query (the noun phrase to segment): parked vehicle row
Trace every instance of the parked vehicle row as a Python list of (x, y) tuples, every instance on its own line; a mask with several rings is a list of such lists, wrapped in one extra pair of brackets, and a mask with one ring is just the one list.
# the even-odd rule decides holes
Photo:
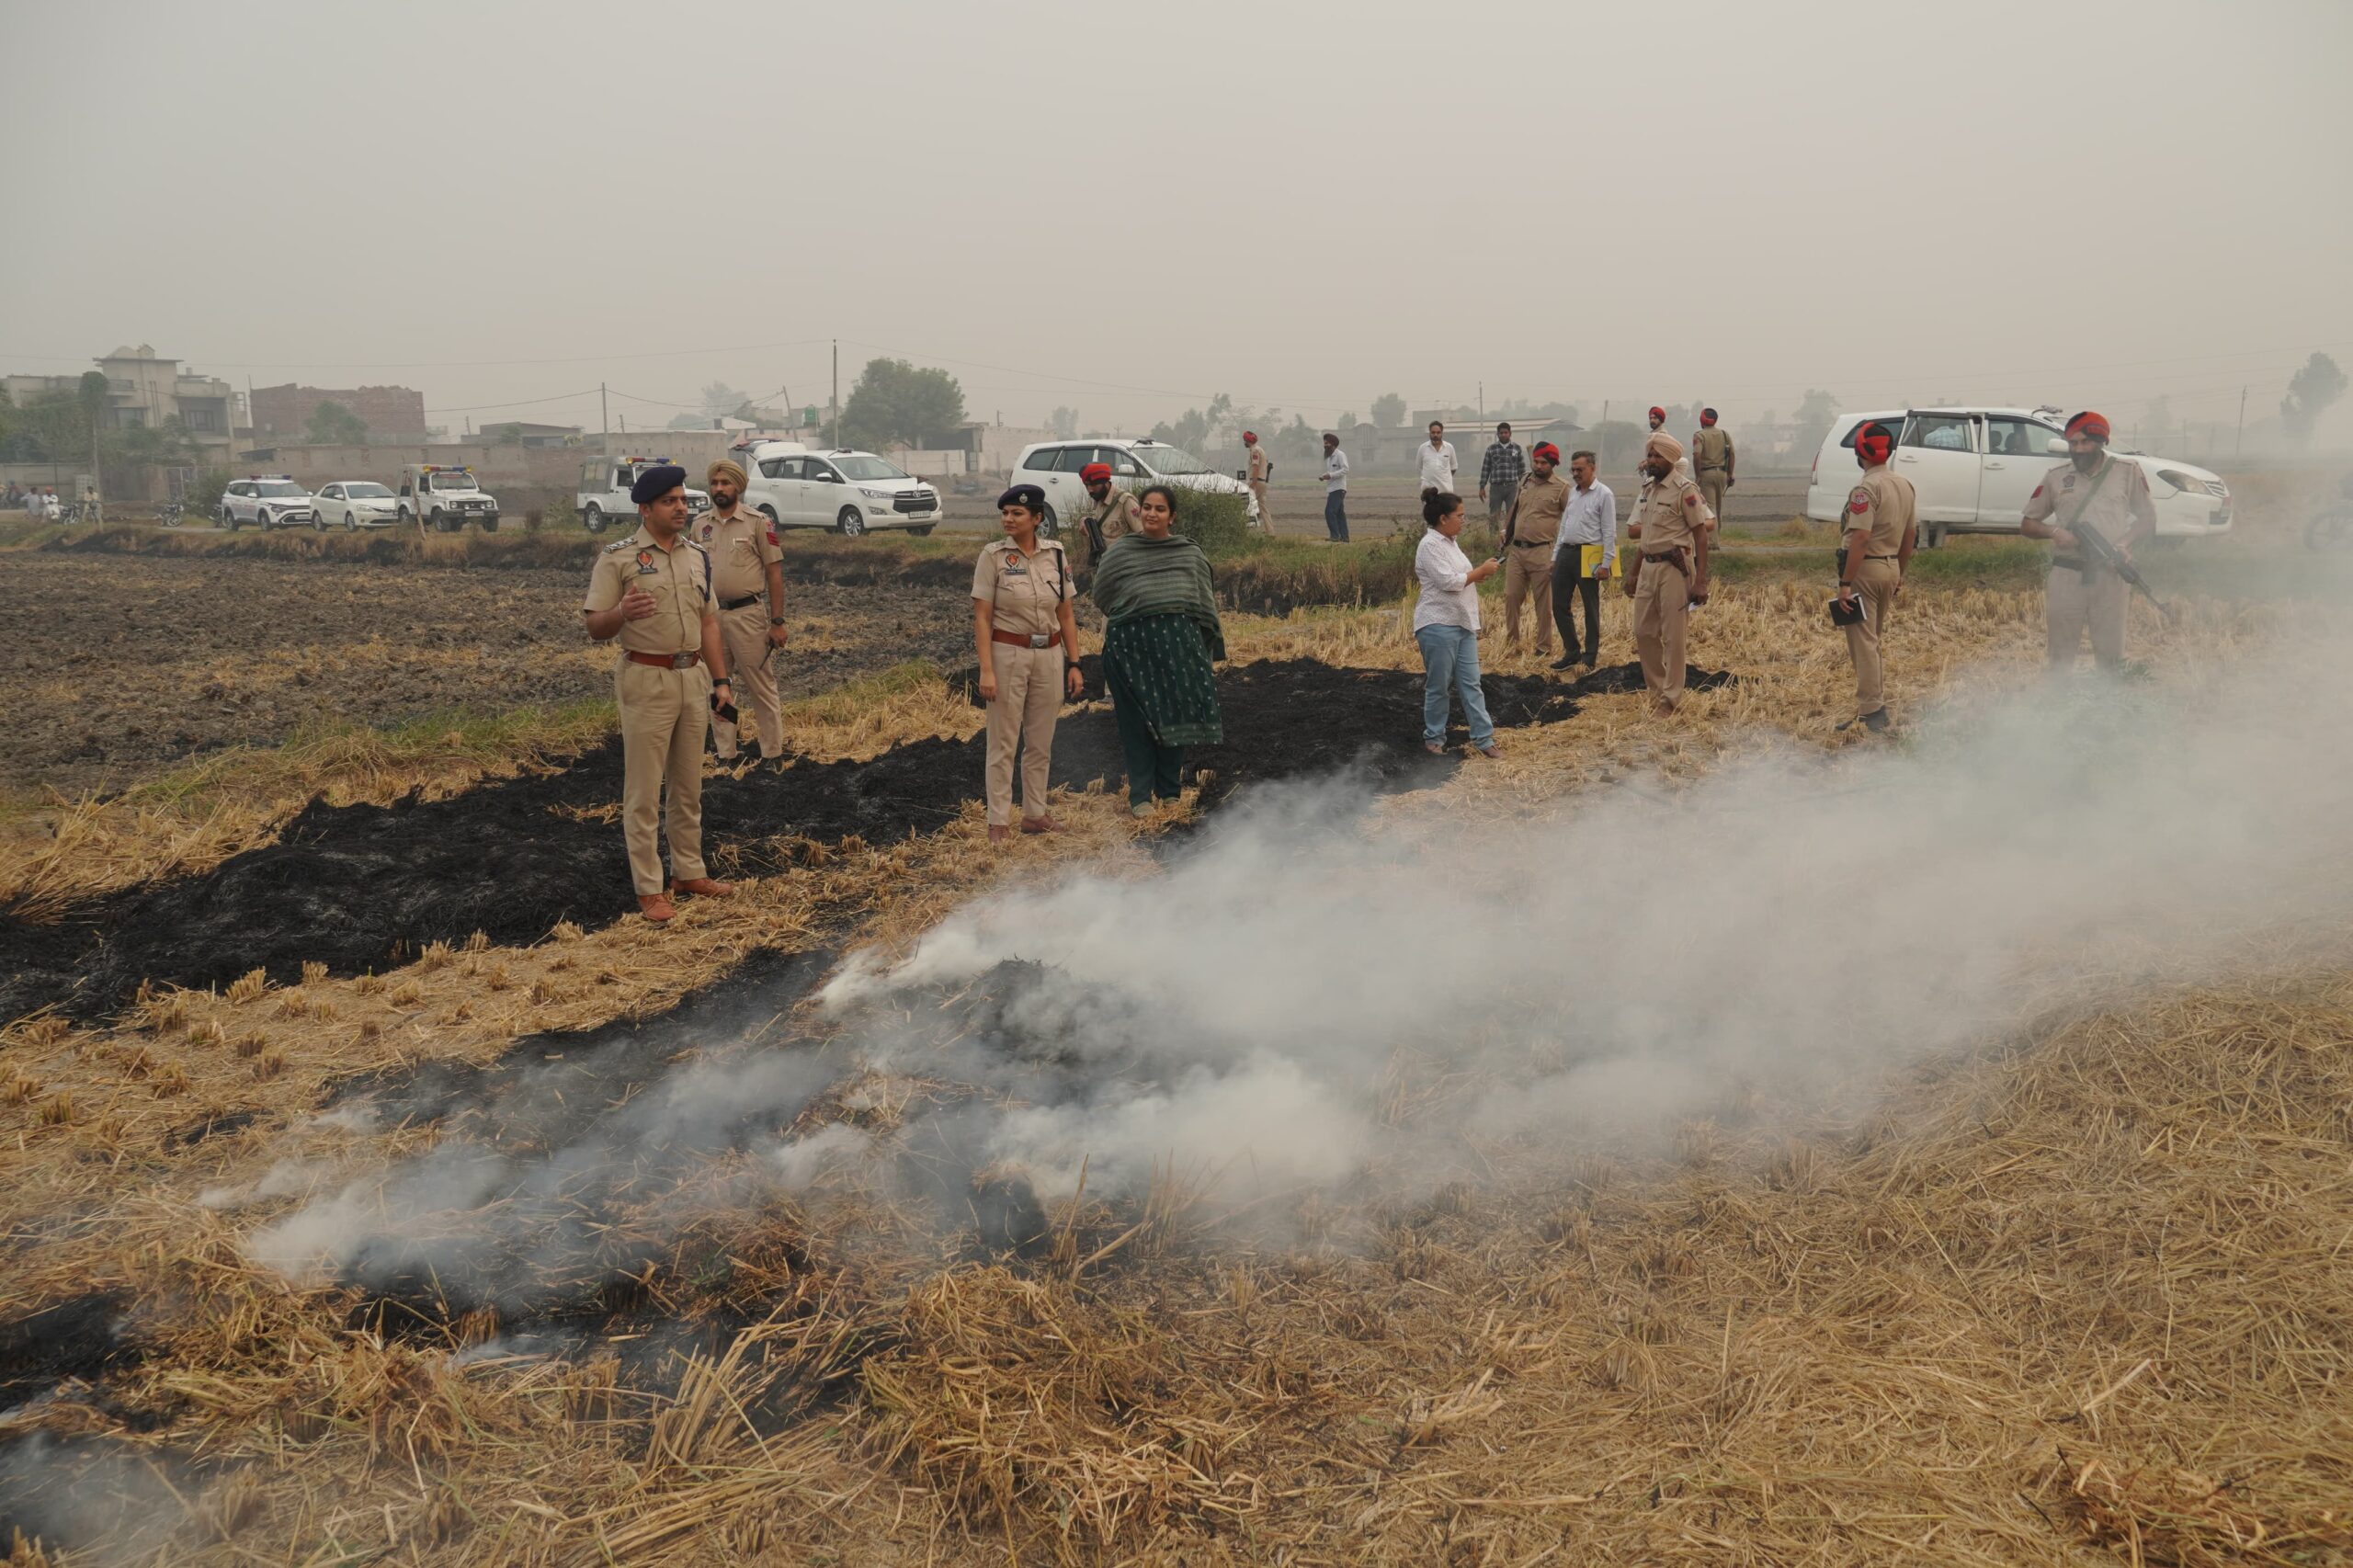
[[(1854, 440), (1862, 425), (1874, 422), (1900, 431), (1891, 467), (1915, 485), (1922, 541), (1932, 548), (1954, 532), (2017, 533), (2026, 503), (2052, 466), (2068, 453), (2064, 435), (2052, 409), (1944, 407), (1859, 413), (1842, 416), (1815, 455), (1804, 513), (1814, 522), (1839, 519), (1855, 482)], [(2135, 452), (2118, 452), (2118, 457), (2139, 464), (2147, 474), (2157, 514), (2157, 538), (2163, 542), (2226, 534), (2233, 526), (2231, 494), (2220, 475), (2188, 463)]]
[(496, 531), (500, 517), (497, 499), (482, 490), (470, 467), (415, 463), (403, 467), (398, 489), (369, 480), (336, 480), (313, 493), (289, 474), (254, 474), (228, 483), (214, 513), (219, 524), (233, 532), (249, 524), (264, 529), (306, 526), (321, 531), (338, 524), (348, 531), (413, 524), (420, 517), (437, 531), (453, 531), (470, 523), (487, 532)]

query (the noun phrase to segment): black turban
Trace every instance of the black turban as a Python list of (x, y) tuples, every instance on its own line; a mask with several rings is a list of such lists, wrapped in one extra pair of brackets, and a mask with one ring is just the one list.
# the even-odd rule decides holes
[(651, 467), (642, 472), (631, 486), (631, 496), (633, 503), (642, 506), (654, 502), (672, 491), (684, 486), (687, 477), (686, 470), (679, 465), (668, 464)]

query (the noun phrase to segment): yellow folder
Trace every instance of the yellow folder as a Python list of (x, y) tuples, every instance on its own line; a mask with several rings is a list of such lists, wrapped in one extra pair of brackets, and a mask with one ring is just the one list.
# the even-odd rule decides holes
[(1580, 574), (1586, 577), (1593, 577), (1604, 561), (1604, 547), (1597, 543), (1581, 545)]

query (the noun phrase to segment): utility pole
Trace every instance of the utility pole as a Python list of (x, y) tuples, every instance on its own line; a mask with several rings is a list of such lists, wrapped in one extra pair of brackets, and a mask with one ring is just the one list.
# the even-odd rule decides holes
[(608, 389), (606, 383), (600, 382), (600, 456), (610, 458), (610, 422)]
[(832, 446), (836, 449), (840, 448), (838, 373), (839, 369), (838, 338), (833, 340), (832, 354), (832, 393), (830, 408), (832, 429)]
[(2238, 415), (2237, 432), (2234, 440), (2234, 455), (2235, 459), (2240, 456), (2243, 447), (2245, 415), (2248, 389), (2243, 385)]
[(1478, 391), (1478, 403), (1481, 423), (1484, 424), (1483, 403), (1483, 380), (1477, 383)]

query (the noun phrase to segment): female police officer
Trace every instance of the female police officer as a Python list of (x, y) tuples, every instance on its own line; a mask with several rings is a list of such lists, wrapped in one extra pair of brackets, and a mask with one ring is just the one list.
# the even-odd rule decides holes
[(1043, 492), (1034, 484), (1017, 484), (1001, 494), (999, 507), (1005, 537), (984, 548), (977, 560), (972, 591), (981, 695), (988, 706), (986, 801), (990, 839), (1001, 842), (1010, 837), (1016, 746), (1021, 746), (1021, 830), (1025, 833), (1054, 832), (1057, 825), (1046, 809), (1053, 729), (1064, 691), (1074, 699), (1084, 687), (1075, 650), (1074, 585), (1062, 544), (1037, 537), (1046, 506)]

